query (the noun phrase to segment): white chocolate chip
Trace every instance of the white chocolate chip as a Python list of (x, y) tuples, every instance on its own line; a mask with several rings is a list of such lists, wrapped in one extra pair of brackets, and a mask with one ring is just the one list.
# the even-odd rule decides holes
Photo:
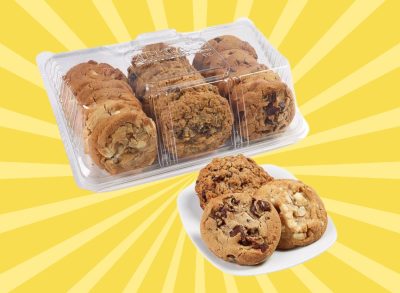
[(299, 207), (295, 213), (296, 216), (301, 217), (305, 216), (306, 214), (306, 209), (302, 206), (300, 207)]
[(147, 144), (145, 141), (139, 141), (136, 146), (136, 148), (140, 149), (144, 148)]
[(294, 233), (293, 236), (294, 239), (298, 240), (302, 240), (306, 238), (306, 237), (305, 233)]

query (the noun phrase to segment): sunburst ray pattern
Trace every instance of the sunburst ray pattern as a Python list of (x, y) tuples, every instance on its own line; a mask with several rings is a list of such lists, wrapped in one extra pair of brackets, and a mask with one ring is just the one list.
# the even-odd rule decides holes
[[(400, 125), (400, 106), (398, 85), (393, 83), (400, 69), (400, 18), (393, 18), (393, 10), (400, 11), (400, 4), (397, 0), (339, 1), (334, 12), (330, 11), (334, 4), (321, 5), (318, 1), (294, 0), (276, 2), (257, 0), (218, 1), (196, 0), (183, 4), (176, 0), (140, 0), (136, 1), (86, 0), (80, 3), (70, 2), (16, 0), (7, 4), (1, 13), (0, 69), (11, 82), (2, 83), (2, 95), (0, 102), (1, 153), (0, 172), (0, 292), (57, 292), (61, 291), (80, 292), (96, 291), (105, 292), (154, 292), (156, 287), (163, 292), (204, 292), (208, 291), (245, 292), (275, 292), (295, 290), (301, 292), (335, 292), (353, 288), (363, 292), (378, 291), (400, 292), (400, 260), (394, 248), (400, 246), (400, 202), (398, 198), (400, 177), (400, 142), (397, 136)], [(56, 161), (56, 146), (62, 144), (56, 125), (50, 122), (51, 108), (42, 109), (45, 95), (42, 80), (33, 59), (40, 47), (62, 51), (81, 49), (96, 42), (124, 42), (134, 39), (137, 34), (170, 28), (178, 31), (199, 30), (215, 23), (218, 14), (225, 21), (248, 16), (277, 48), (281, 48), (288, 59), (295, 61), (293, 71), (297, 100), (303, 115), (310, 119), (311, 135), (296, 144), (257, 156), (257, 162), (267, 164), (272, 162), (286, 168), (299, 178), (321, 188), (321, 195), (330, 216), (336, 224), (339, 241), (319, 257), (290, 269), (266, 275), (239, 277), (226, 274), (213, 267), (193, 245), (187, 235), (177, 214), (176, 197), (187, 186), (195, 180), (197, 173), (187, 174), (121, 190), (96, 194), (78, 190), (65, 159)], [(322, 76), (348, 64), (351, 70), (316, 88), (312, 78), (316, 73)], [(385, 106), (367, 109), (360, 105), (360, 91), (367, 92), (365, 99), (369, 105), (380, 103)], [(335, 58), (343, 53), (342, 46), (350, 40), (355, 45), (341, 56), (343, 62), (339, 64)], [(330, 120), (329, 127), (322, 123), (314, 130), (315, 116)], [(20, 105), (29, 99), (29, 103), (18, 109), (18, 93), (24, 93)], [(351, 57), (359, 54), (367, 57), (362, 64)], [(53, 233), (67, 229), (71, 223), (75, 228), (69, 233)], [(15, 150), (10, 140), (23, 138)], [(367, 55), (362, 54), (372, 46), (380, 48)], [(24, 91), (15, 90), (18, 82), (24, 85)], [(349, 154), (343, 155), (343, 149), (336, 149), (339, 142)], [(337, 110), (340, 103), (346, 104), (347, 109)], [(301, 50), (287, 44), (301, 44)], [(35, 146), (26, 143), (35, 137)], [(26, 34), (22, 36), (20, 28), (25, 26)], [(374, 94), (367, 94), (374, 83)], [(364, 243), (364, 239), (373, 239), (372, 244)], [(339, 182), (357, 182), (353, 186)], [(329, 156), (329, 161), (322, 161), (324, 155)], [(33, 26), (36, 35), (28, 33)], [(82, 31), (84, 24), (89, 22), (88, 28)], [(384, 20), (378, 15), (389, 15)], [(355, 108), (358, 115), (351, 115)], [(318, 156), (309, 155), (319, 151)]]
[(111, 0), (103, 1), (94, 0), (93, 2), (98, 10), (113, 33), (115, 37), (118, 42), (126, 42), (131, 40), (132, 38), (127, 30), (114, 5)]

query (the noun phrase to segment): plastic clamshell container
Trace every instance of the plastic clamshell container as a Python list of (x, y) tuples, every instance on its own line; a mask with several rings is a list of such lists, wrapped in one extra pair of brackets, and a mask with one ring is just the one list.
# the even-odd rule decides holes
[[(83, 135), (84, 123), (84, 118), (77, 101), (70, 88), (64, 81), (63, 77), (69, 69), (78, 64), (92, 60), (101, 63), (107, 63), (126, 74), (133, 56), (141, 56), (143, 47), (147, 45), (161, 42), (178, 49), (179, 56), (172, 56), (186, 58), (191, 64), (196, 53), (220, 55), (211, 46), (207, 47), (207, 41), (222, 35), (233, 35), (244, 41), (248, 42), (255, 50), (258, 56), (258, 62), (267, 66), (268, 70), (273, 70), (290, 89), (295, 97), (289, 63), (265, 38), (257, 29), (250, 20), (243, 18), (229, 24), (211, 27), (197, 32), (178, 33), (174, 30), (165, 30), (140, 35), (134, 40), (130, 42), (57, 54), (43, 52), (37, 56), (37, 61), (51, 105), (55, 114), (61, 137), (65, 147), (76, 182), (82, 188), (94, 191), (106, 191), (124, 188), (181, 174), (199, 169), (209, 162), (213, 158), (241, 153), (247, 156), (251, 156), (292, 144), (306, 136), (309, 129), (307, 123), (296, 106), (295, 115), (289, 126), (281, 132), (271, 134), (252, 140), (247, 133), (246, 121), (242, 120), (231, 103), (231, 98), (227, 97), (235, 119), (231, 136), (225, 143), (216, 148), (187, 156), (180, 156), (172, 147), (166, 148), (169, 142), (165, 140), (165, 133), (160, 132), (161, 126), (156, 113), (153, 118), (157, 126), (158, 138), (158, 156), (154, 163), (150, 166), (113, 175), (95, 165), (90, 157), (85, 151)], [(186, 77), (196, 73), (189, 70), (182, 76), (176, 76), (186, 81), (169, 85), (161, 76), (146, 84), (144, 90), (151, 99), (150, 107), (155, 108), (153, 101), (157, 101), (156, 97), (173, 92), (175, 88), (193, 88), (210, 84), (216, 85), (227, 84), (233, 80), (229, 75), (230, 69), (222, 56), (216, 56), (218, 66), (211, 69), (210, 74), (199, 71), (205, 77), (200, 79)], [(160, 56), (150, 53), (140, 62), (160, 62)], [(253, 75), (261, 74), (261, 71), (249, 73)], [(236, 76), (235, 79), (245, 78), (245, 76)]]

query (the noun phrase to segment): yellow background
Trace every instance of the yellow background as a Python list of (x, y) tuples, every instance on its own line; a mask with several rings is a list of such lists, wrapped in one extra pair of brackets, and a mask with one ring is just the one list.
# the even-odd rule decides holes
[[(118, 292), (122, 290), (149, 292), (165, 291), (192, 292), (235, 292), (314, 291), (361, 292), (400, 291), (400, 78), (400, 1), (360, 0), (311, 1), (299, 0), (288, 1), (166, 0), (111, 1), (1, 0), (0, 19), (0, 254), (0, 292), (62, 292), (70, 289), (74, 292)], [(98, 194), (79, 189), (74, 182), (52, 112), (34, 59), (40, 51), (59, 52), (131, 40), (139, 33), (168, 28), (186, 31), (229, 22), (241, 16), (249, 17), (265, 35), (291, 61), (299, 107), (309, 122), (311, 130), (308, 137), (296, 145), (255, 157), (259, 163), (271, 163), (285, 167), (318, 190), (338, 230), (338, 241), (333, 247), (318, 257), (294, 268), (258, 277), (235, 277), (223, 274), (202, 258), (184, 232), (176, 211), (176, 195), (194, 179), (195, 173), (120, 191)]]

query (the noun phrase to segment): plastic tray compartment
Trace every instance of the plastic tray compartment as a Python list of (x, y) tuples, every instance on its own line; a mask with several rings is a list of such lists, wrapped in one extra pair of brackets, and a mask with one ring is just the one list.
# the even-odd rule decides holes
[[(308, 125), (297, 108), (289, 63), (279, 52), (275, 50), (248, 19), (240, 19), (233, 23), (212, 27), (198, 32), (178, 33), (173, 30), (167, 30), (140, 35), (136, 40), (125, 43), (58, 54), (44, 52), (38, 55), (37, 60), (71, 166), (77, 184), (83, 188), (95, 191), (115, 190), (188, 172), (201, 168), (213, 158), (240, 153), (250, 156), (294, 143), (308, 134)], [(98, 167), (86, 152), (83, 131), (85, 122), (84, 111), (68, 85), (64, 81), (63, 77), (71, 67), (90, 60), (109, 64), (125, 73), (137, 97), (142, 103), (144, 112), (154, 120), (157, 129), (158, 149), (157, 158), (151, 166), (136, 169), (113, 175)], [(268, 127), (272, 122), (265, 118), (262, 127), (253, 123), (256, 115), (268, 115), (280, 110), (278, 106), (270, 108), (251, 102), (252, 87), (239, 86), (245, 84), (247, 80), (261, 80), (266, 76), (276, 76), (279, 80), (273, 84), (280, 89), (285, 89), (293, 95), (294, 110), (289, 124), (281, 130), (270, 132)], [(230, 56), (209, 45), (208, 41), (222, 35), (233, 35), (250, 44), (256, 52), (259, 69), (236, 73)], [(269, 84), (258, 90), (263, 94), (263, 98), (275, 101), (280, 98), (280, 92), (270, 94)], [(191, 66), (196, 56), (212, 57), (212, 62), (206, 66)]]

